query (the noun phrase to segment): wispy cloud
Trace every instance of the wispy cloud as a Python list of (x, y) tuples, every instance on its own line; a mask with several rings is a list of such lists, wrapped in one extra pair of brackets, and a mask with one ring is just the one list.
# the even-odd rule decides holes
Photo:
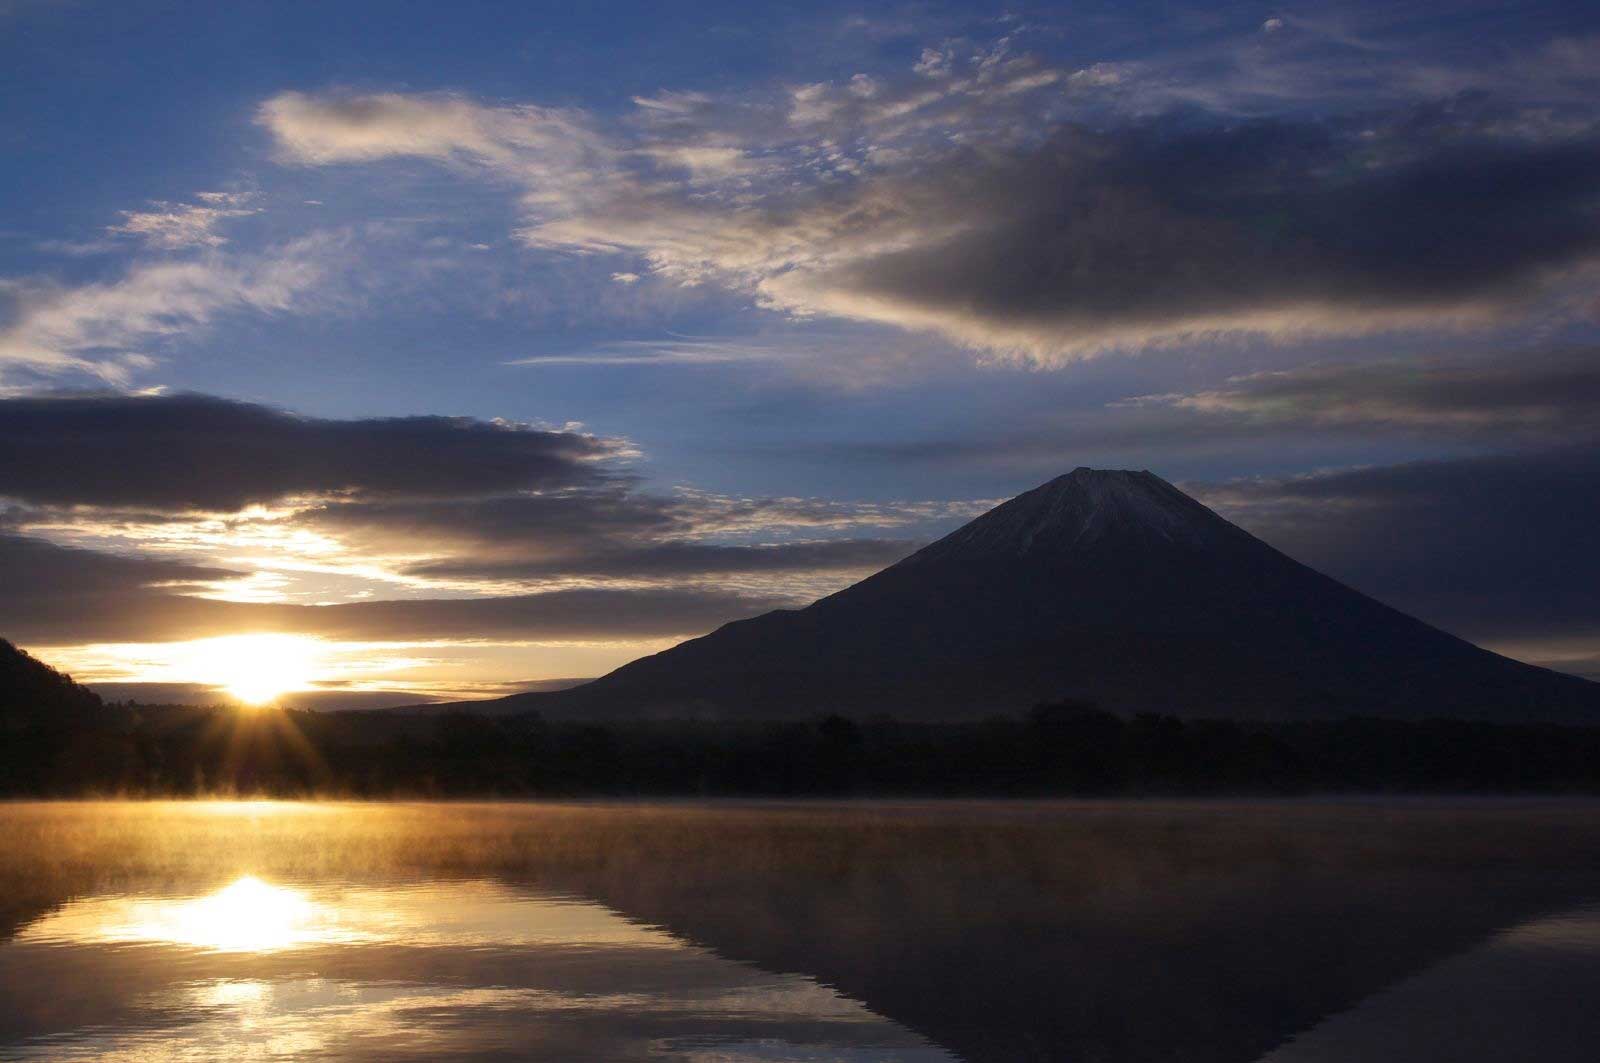
[(913, 340), (888, 329), (848, 325), (809, 324), (766, 330), (741, 337), (694, 337), (673, 335), (666, 338), (611, 341), (583, 350), (536, 355), (507, 361), (507, 365), (529, 368), (585, 368), (646, 367), (663, 369), (736, 366), (778, 371), (786, 382), (830, 392), (851, 392), (906, 383), (948, 363), (966, 364), (970, 356), (951, 345), (925, 339)]
[(145, 211), (123, 211), (123, 223), (108, 227), (108, 233), (139, 237), (150, 247), (168, 250), (202, 247), (217, 247), (229, 241), (215, 230), (226, 220), (254, 215), (261, 209), (250, 205), (256, 197), (250, 193), (202, 192), (197, 195), (198, 203), (155, 202)]
[(1574, 351), (1463, 363), (1436, 362), (1422, 364), (1395, 362), (1329, 365), (1251, 374), (1231, 379), (1222, 386), (1194, 392), (1143, 396), (1128, 401), (1125, 405), (1189, 411), (1222, 421), (1239, 421), (1277, 428), (1404, 431), (1446, 436), (1491, 437), (1502, 443), (1530, 439), (1565, 443), (1600, 433), (1600, 367), (1592, 350)]
[(271, 131), (287, 161), (310, 165), (369, 163), (387, 158), (421, 157), (486, 169), (517, 181), (523, 188), (523, 206), (533, 215), (574, 210), (604, 195), (621, 158), (617, 147), (590, 127), (585, 116), (571, 111), (530, 105), (491, 107), (451, 94), (418, 95), (388, 94), (316, 96), (290, 91), (264, 102), (256, 120)]
[(116, 280), (67, 288), (36, 280), (11, 282), (9, 294), (14, 310), (0, 332), (0, 371), (8, 365), (41, 374), (84, 373), (120, 384), (134, 371), (152, 365), (151, 351), (165, 338), (207, 326), (222, 315), (235, 312), (276, 313), (294, 309), (316, 289), (343, 245), (337, 234), (317, 233), (257, 254), (227, 255), (213, 251), (186, 260), (136, 263)]
[(791, 353), (775, 346), (736, 340), (705, 340), (668, 339), (662, 340), (609, 341), (595, 349), (578, 353), (541, 355), (507, 361), (507, 365), (532, 367), (597, 366), (673, 366), (721, 365), (782, 360)]

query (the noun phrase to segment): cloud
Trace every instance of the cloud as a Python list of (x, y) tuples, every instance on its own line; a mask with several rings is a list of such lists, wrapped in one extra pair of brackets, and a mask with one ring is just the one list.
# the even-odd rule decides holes
[(729, 621), (800, 603), (788, 596), (749, 596), (717, 590), (694, 588), (662, 588), (658, 589), (576, 589), (528, 595), (467, 599), (399, 600), (321, 607), (274, 607), (295, 610), (286, 618), (292, 630), (348, 639), (477, 638), (541, 641), (625, 641), (696, 636)]
[(438, 559), (441, 555), (469, 557), (480, 563), (509, 560), (531, 563), (550, 558), (580, 556), (620, 541), (636, 542), (670, 534), (685, 527), (666, 498), (636, 493), (619, 486), (602, 490), (524, 494), (447, 501), (389, 500), (334, 502), (309, 509), (298, 517), (303, 526), (334, 536), (354, 550), (366, 553), (405, 553)]
[(265, 406), (198, 395), (148, 396), (70, 395), (0, 399), (0, 495), (37, 505), (118, 507), (146, 506), (169, 510), (231, 511), (292, 496), (345, 495), (364, 498), (469, 498), (490, 494), (597, 484), (607, 475), (598, 462), (627, 452), (625, 444), (569, 430), (548, 430), (523, 424), (438, 416), (337, 420), (303, 417)]
[(859, 529), (935, 528), (988, 507), (991, 503), (917, 503), (853, 504), (814, 499), (736, 498), (686, 491), (665, 496), (619, 487), (445, 502), (339, 502), (316, 506), (297, 515), (294, 523), (318, 536), (332, 538), (357, 555), (397, 557), (397, 575), (487, 592), (504, 592), (507, 584), (538, 588), (581, 582), (588, 584), (669, 585), (713, 581), (724, 587), (740, 576), (743, 589), (783, 595), (836, 590), (844, 576), (867, 574), (907, 555), (919, 542), (904, 538), (840, 536)]
[(992, 507), (998, 500), (950, 502), (921, 501), (858, 503), (802, 497), (736, 497), (682, 488), (671, 494), (648, 493), (623, 483), (592, 489), (471, 499), (335, 501), (307, 510), (304, 519), (318, 528), (349, 535), (368, 529), (375, 535), (417, 543), (469, 543), (475, 551), (493, 551), (502, 543), (519, 550), (536, 541), (547, 548), (590, 548), (601, 540), (637, 542), (689, 537), (771, 535), (778, 531), (835, 532), (864, 528), (895, 528), (968, 517)]
[(1297, 477), (1194, 486), (1205, 502), (1292, 556), (1404, 610), (1477, 641), (1497, 643), (1536, 641), (1583, 635), (1600, 644), (1600, 551), (1595, 550), (1595, 528), (1600, 526), (1600, 497), (1592, 487), (1600, 479), (1600, 455), (1592, 446), (1352, 469)]
[[(292, 544), (312, 535), (316, 548), (329, 541), (339, 544), (332, 556), (315, 555), (324, 572), (366, 572), (367, 586), (392, 564), (391, 598), (337, 602), (351, 595), (323, 592), (332, 602), (254, 600), (237, 589), (264, 574), (297, 573), (293, 556), (277, 557), (247, 529), (223, 528), (222, 555), (238, 557), (238, 564), (204, 564), (182, 559), (207, 545), (183, 517), (131, 534), (138, 556), (74, 547), (12, 532), (0, 535), (0, 634), (32, 646), (175, 641), (246, 632), (294, 632), (338, 640), (636, 643), (698, 635), (728, 620), (802, 603), (902, 557), (915, 542), (859, 538), (748, 543), (714, 542), (693, 536), (781, 527), (838, 528), (854, 522), (914, 522), (940, 506), (860, 507), (802, 499), (757, 500), (643, 495), (616, 488), (467, 501), (332, 503), (271, 518)], [(89, 541), (110, 541), (94, 515), (76, 511), (11, 514), (13, 528), (47, 527), (54, 536), (82, 527)], [(313, 570), (312, 583), (331, 586)]]
[(147, 211), (123, 211), (123, 223), (107, 228), (108, 233), (137, 236), (150, 246), (165, 250), (174, 250), (195, 247), (218, 247), (228, 240), (214, 230), (225, 220), (253, 215), (261, 211), (249, 205), (255, 196), (248, 193), (204, 192), (198, 194), (199, 203), (155, 202)]
[(626, 444), (576, 431), (449, 417), (336, 420), (303, 417), (268, 407), (199, 395), (133, 396), (80, 394), (0, 399), (0, 496), (15, 503), (1, 514), (0, 582), (10, 593), (0, 624), (36, 641), (161, 641), (253, 630), (296, 631), (348, 639), (602, 640), (632, 642), (701, 633), (722, 620), (816, 597), (905, 556), (917, 542), (860, 535), (860, 529), (930, 528), (985, 506), (953, 503), (850, 503), (810, 498), (744, 498), (681, 489), (669, 494), (645, 492), (611, 460), (632, 453)]
[(759, 172), (763, 168), (760, 160), (750, 157), (741, 147), (714, 145), (670, 145), (643, 149), (665, 166), (686, 169), (694, 179), (724, 179), (734, 176)]
[(177, 641), (249, 632), (290, 632), (351, 641), (434, 640), (535, 641), (633, 641), (694, 636), (725, 622), (796, 603), (788, 597), (694, 588), (578, 589), (499, 597), (391, 600), (320, 606), (235, 602), (186, 594), (205, 581), (234, 574), (225, 570), (66, 548), (31, 538), (0, 535), (0, 582), (8, 591), (0, 600), (0, 636), (27, 645), (82, 645), (88, 643)]
[(949, 49), (924, 48), (913, 69), (915, 73), (928, 78), (944, 78), (950, 76), (954, 57)]
[(207, 617), (228, 606), (190, 595), (206, 590), (211, 582), (240, 575), (237, 571), (157, 558), (130, 556), (62, 546), (36, 538), (0, 533), (0, 585), (6, 588), (0, 599), (0, 637), (41, 644), (143, 639), (153, 631), (153, 639), (190, 637), (174, 633), (174, 623), (181, 614), (190, 626), (181, 630), (201, 631)]
[[(564, 253), (624, 255), (677, 285), (719, 284), (792, 317), (827, 316), (939, 335), (973, 349), (1049, 365), (1090, 354), (1234, 334), (1286, 339), (1485, 326), (1509, 320), (1600, 267), (1600, 216), (1592, 209), (1600, 156), (1594, 111), (1561, 80), (1533, 83), (1502, 73), (1489, 96), (1410, 84), (1360, 113), (1308, 116), (1261, 80), (1252, 91), (1278, 108), (1241, 121), (1237, 100), (1158, 92), (1163, 69), (1105, 62), (1067, 71), (1022, 52), (1010, 36), (985, 47), (951, 44), (926, 52), (912, 71), (798, 85), (730, 101), (696, 94), (637, 99), (639, 121), (610, 129), (588, 114), (526, 106), (486, 106), (458, 96), (277, 96), (259, 114), (288, 158), (310, 165), (412, 156), (465, 165), (518, 186), (525, 217), (517, 235), (529, 246)], [(1319, 32), (1298, 22), (1273, 39)]]
[(7, 597), (19, 601), (40, 598), (112, 598), (139, 592), (183, 593), (204, 590), (217, 581), (234, 578), (242, 574), (235, 570), (166, 559), (129, 556), (60, 546), (40, 539), (0, 532), (0, 585), (4, 585)]
[(1499, 23), (1489, 35), (1476, 17), (1436, 21), (1422, 41), (1413, 24), (1375, 6), (1360, 10), (1341, 5), (1267, 18), (1255, 34), (1214, 33), (1216, 25), (1190, 21), (1188, 39), (1174, 48), (1146, 47), (1135, 58), (1119, 58), (1114, 64), (1122, 76), (1106, 102), (1118, 113), (1140, 115), (1197, 109), (1238, 120), (1293, 113), (1348, 117), (1429, 101), (1448, 107), (1492, 97), (1520, 114), (1525, 127), (1594, 126), (1593, 93), (1600, 84), (1595, 65), (1600, 39), (1590, 35), (1548, 37), (1530, 21), (1520, 25), (1524, 33), (1504, 33), (1509, 24)]
[[(172, 641), (251, 631), (297, 632), (347, 640), (634, 641), (698, 635), (724, 621), (807, 600), (905, 556), (915, 542), (856, 538), (748, 543), (706, 540), (705, 535), (776, 534), (919, 522), (948, 507), (930, 504), (856, 506), (810, 499), (737, 499), (689, 493), (671, 497), (640, 493), (619, 485), (478, 499), (335, 501), (263, 516), (279, 538), (257, 536), (247, 512), (208, 532), (193, 525), (196, 518), (75, 509), (10, 512), (9, 525), (92, 542), (125, 541), (141, 551), (135, 556), (69, 546), (12, 532), (0, 534), (1, 633), (35, 644)], [(257, 589), (258, 577), (310, 572), (313, 585), (337, 587), (326, 575), (349, 571), (370, 587), (388, 567), (392, 598), (307, 604), (282, 600), (275, 585)], [(183, 558), (211, 548), (239, 563), (200, 564)], [(415, 492), (419, 484), (375, 484), (376, 489)], [(309, 569), (292, 554), (297, 546), (311, 550)], [(351, 596), (324, 590), (322, 598)]]
[(324, 280), (340, 246), (337, 236), (315, 233), (261, 254), (228, 257), (212, 252), (191, 259), (135, 264), (119, 280), (66, 288), (37, 282), (15, 282), (9, 287), (13, 311), (0, 329), (0, 372), (8, 365), (44, 375), (80, 371), (118, 383), (132, 370), (150, 365), (149, 346), (175, 334), (206, 326), (224, 314), (243, 311), (266, 314), (288, 311), (304, 301)]
[[(628, 340), (603, 343), (588, 351), (566, 354), (545, 354), (508, 361), (508, 365), (534, 367), (647, 365), (652, 366), (697, 366), (775, 362), (798, 358), (814, 353), (815, 343), (798, 344), (756, 340), (704, 339), (674, 338), (659, 340)], [(613, 277), (632, 277), (638, 279), (635, 274), (620, 274)]]
[(875, 539), (836, 539), (786, 543), (737, 545), (691, 542), (666, 542), (644, 546), (601, 548), (567, 558), (508, 560), (456, 559), (423, 563), (408, 570), (411, 574), (438, 579), (503, 580), (545, 580), (564, 577), (620, 579), (704, 578), (737, 575), (844, 573), (870, 574), (907, 556), (922, 543), (912, 541)]
[(1053, 86), (1073, 87), (1072, 71), (1051, 65), (1035, 55), (1017, 51), (1018, 35), (1012, 34), (991, 42), (948, 41), (939, 49), (926, 49), (910, 70), (881, 76), (859, 73), (837, 82), (817, 82), (790, 87), (787, 92), (787, 119), (792, 127), (821, 134), (833, 144), (845, 144), (863, 135), (881, 143), (937, 131), (963, 136), (981, 122), (989, 139), (1016, 137), (1031, 112), (1036, 118), (1042, 107), (1047, 115), (1054, 101), (1038, 92)]
[[(813, 500), (749, 500), (613, 495), (608, 502), (581, 493), (453, 506), (441, 503), (338, 503), (310, 512), (309, 521), (365, 550), (382, 550), (386, 534), (430, 559), (414, 562), (429, 578), (485, 587), (498, 583), (561, 587), (542, 592), (446, 599), (427, 597), (319, 606), (227, 601), (195, 596), (242, 575), (236, 567), (72, 549), (14, 534), (0, 535), (0, 634), (37, 645), (176, 640), (250, 631), (291, 631), (349, 640), (633, 641), (698, 634), (724, 621), (807, 599), (818, 573), (845, 573), (885, 564), (914, 544), (896, 540), (846, 539), (745, 544), (696, 540), (686, 533), (773, 526), (779, 519), (821, 527), (851, 521), (924, 519), (949, 507), (925, 505), (877, 513)], [(1307, 476), (1186, 486), (1219, 511), (1291, 555), (1425, 620), (1529, 659), (1583, 661), (1600, 652), (1600, 556), (1592, 547), (1600, 510), (1591, 486), (1600, 478), (1600, 457), (1586, 447), (1344, 470)]]
[(570, 211), (604, 193), (619, 162), (618, 149), (587, 126), (581, 114), (530, 104), (490, 108), (459, 96), (447, 94), (420, 95), (386, 94), (316, 96), (291, 91), (266, 100), (257, 111), (257, 122), (271, 132), (286, 160), (307, 165), (368, 163), (391, 158), (420, 157), (486, 168), (523, 185), (523, 206), (534, 218), (550, 211)]
[(934, 522), (966, 521), (999, 504), (1003, 499), (918, 501), (852, 502), (802, 497), (773, 497), (743, 498), (682, 489), (677, 494), (689, 525), (702, 534), (745, 534), (766, 532), (774, 528), (845, 530), (864, 527), (899, 528)]
[[(447, 158), (458, 153), (498, 157), (506, 152), (505, 131), (495, 129), (497, 121), (514, 118), (516, 112), (498, 112), (452, 96), (419, 97), (391, 94), (339, 97), (315, 97), (292, 91), (270, 99), (261, 106), (257, 119), (272, 130), (283, 149), (296, 161), (314, 164), (360, 162), (401, 155)], [(522, 112), (537, 125), (537, 111)]]
[[(1233, 376), (1200, 390), (1133, 395), (1104, 401), (1095, 392), (1145, 387), (1168, 373), (1162, 363), (1107, 368), (1095, 377), (1080, 375), (1069, 391), (1041, 390), (1041, 397), (1008, 405), (1005, 418), (981, 418), (960, 428), (884, 440), (822, 441), (803, 445), (808, 456), (818, 462), (862, 462), (888, 467), (1003, 472), (1009, 483), (1024, 487), (1025, 477), (1057, 475), (1065, 462), (1191, 471), (1197, 468), (1323, 466), (1392, 456), (1557, 448), (1600, 440), (1600, 352), (1588, 345), (1408, 361), (1336, 362)], [(1129, 384), (1130, 368), (1141, 383)]]
[[(810, 600), (902, 557), (917, 545), (911, 536), (863, 534), (863, 529), (909, 529), (918, 537), (988, 504), (923, 502), (853, 503), (811, 498), (736, 497), (682, 489), (669, 493), (646, 492), (613, 460), (633, 454), (627, 444), (564, 428), (442, 417), (337, 420), (303, 417), (269, 407), (198, 395), (134, 396), (77, 394), (0, 399), (0, 498), (14, 500), (0, 520), (18, 558), (25, 548), (53, 560), (2, 615), (42, 639), (158, 641), (261, 628), (355, 638), (469, 638), (471, 623), (484, 624), (482, 638), (607, 638), (621, 642), (690, 634), (758, 605)], [(601, 632), (599, 605), (580, 625), (575, 609), (602, 602), (616, 614), (609, 636)], [(51, 573), (76, 566), (83, 578), (70, 586)], [(634, 596), (651, 619), (641, 629), (632, 617)], [(581, 591), (606, 592), (607, 598), (554, 597)]]
[(1235, 377), (1220, 387), (1193, 392), (1138, 397), (1127, 404), (1192, 412), (1225, 422), (1243, 422), (1267, 429), (1335, 429), (1349, 431), (1389, 430), (1441, 436), (1492, 438), (1502, 444), (1531, 439), (1555, 443), (1600, 434), (1600, 352), (1586, 349), (1554, 355), (1524, 355), (1517, 358), (1462, 364), (1441, 363), (1411, 364), (1395, 362), (1318, 366)]
[(727, 365), (780, 372), (785, 384), (800, 382), (832, 391), (904, 383), (907, 369), (914, 364), (927, 371), (939, 368), (970, 366), (970, 356), (959, 348), (909, 337), (895, 330), (869, 326), (808, 323), (766, 327), (731, 336), (668, 334), (660, 338), (604, 341), (566, 351), (545, 353), (509, 360), (504, 364), (532, 368), (641, 366), (678, 368)]
[(1600, 167), (1600, 143), (1449, 146), (1391, 163), (1348, 138), (1311, 125), (1273, 124), (1193, 133), (1151, 129), (1109, 134), (1064, 130), (1038, 148), (1012, 154), (957, 153), (935, 175), (877, 182), (842, 202), (823, 200), (804, 216), (816, 231), (837, 230), (839, 245), (759, 279), (757, 289), (771, 306), (938, 331), (973, 346), (1020, 353), (1039, 361), (1228, 332), (1291, 337), (1484, 324), (1523, 304), (1565, 272), (1593, 264), (1600, 255), (1600, 221), (1590, 207)]
[[(202, 683), (154, 681), (124, 681), (102, 682), (90, 681), (84, 684), (108, 702), (132, 701), (144, 704), (182, 704), (208, 706), (228, 703), (234, 699), (225, 691)], [(379, 709), (415, 705), (437, 700), (434, 694), (404, 690), (374, 690), (321, 689), (284, 694), (274, 701), (279, 707), (324, 712), (335, 712), (356, 709)], [(75, 676), (84, 674), (78, 654), (56, 652), (51, 656), (67, 665), (64, 669)], [(522, 692), (516, 684), (507, 684), (506, 694)], [(557, 685), (547, 689), (563, 689), (558, 680)], [(569, 681), (566, 686), (578, 685)]]

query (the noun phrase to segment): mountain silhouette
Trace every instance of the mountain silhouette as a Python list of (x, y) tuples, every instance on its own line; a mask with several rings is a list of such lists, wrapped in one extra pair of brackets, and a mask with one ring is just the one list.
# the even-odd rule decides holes
[(59, 726), (80, 722), (97, 716), (103, 708), (101, 699), (91, 691), (73, 681), (69, 676), (46, 665), (4, 639), (0, 639), (0, 732), (40, 724)]
[(891, 567), (801, 610), (780, 610), (725, 626), (573, 689), (502, 699), (553, 718), (664, 717), (776, 718), (830, 713), (935, 720), (1018, 712), (1042, 700), (1083, 699), (1118, 712), (1287, 720), (1353, 715), (1600, 722), (1600, 684), (1530, 666), (1488, 652), (1382, 604), (1280, 553), (1150, 472), (1078, 469), (1010, 500)]

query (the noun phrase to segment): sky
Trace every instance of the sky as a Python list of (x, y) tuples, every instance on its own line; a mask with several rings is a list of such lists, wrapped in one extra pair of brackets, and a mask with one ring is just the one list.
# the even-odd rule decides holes
[(0, 547), (0, 634), (116, 697), (211, 699), (229, 692), (328, 707), (495, 695), (591, 676), (737, 618), (809, 601), (871, 573), (1007, 498), (1078, 466), (1151, 469), (1292, 556), (1444, 629), (1517, 658), (1600, 678), (1600, 9), (1577, 3), (578, 4), (0, 1)]

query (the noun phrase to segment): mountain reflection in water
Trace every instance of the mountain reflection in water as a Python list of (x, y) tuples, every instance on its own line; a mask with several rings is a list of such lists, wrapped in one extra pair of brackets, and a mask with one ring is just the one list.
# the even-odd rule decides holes
[[(1297, 1061), (1507, 1058), (1507, 1045), (1538, 1046), (1543, 1060), (1592, 1058), (1600, 1023), (1572, 1006), (1600, 987), (1600, 930), (1577, 908), (1600, 893), (1600, 807), (1579, 803), (1141, 803), (469, 805), (112, 803), (0, 805), (0, 1057), (8, 1060), (461, 1059), (776, 1061), (1090, 1060)], [(1477, 1014), (1498, 1038), (1461, 1036), (1458, 1014)]]

